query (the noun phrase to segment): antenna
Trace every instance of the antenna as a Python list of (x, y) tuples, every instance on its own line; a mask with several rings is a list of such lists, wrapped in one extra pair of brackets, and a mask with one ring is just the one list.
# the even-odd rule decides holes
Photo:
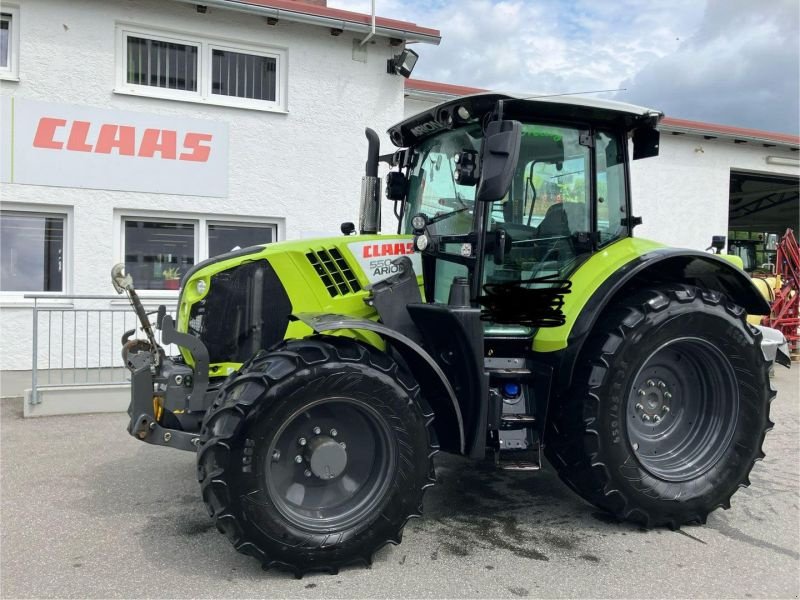
[(520, 98), (517, 100), (524, 100), (544, 98), (577, 95), (609, 92), (626, 91), (628, 88), (619, 88), (615, 89), (596, 90), (573, 92), (569, 92), (553, 94), (537, 95)]

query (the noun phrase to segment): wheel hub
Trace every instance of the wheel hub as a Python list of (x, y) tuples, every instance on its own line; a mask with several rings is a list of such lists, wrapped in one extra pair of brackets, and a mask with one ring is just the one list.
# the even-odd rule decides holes
[(637, 395), (639, 400), (635, 405), (635, 410), (638, 417), (644, 422), (653, 425), (659, 424), (671, 411), (670, 404), (673, 398), (673, 395), (669, 385), (661, 379), (648, 379), (638, 385)]
[(304, 453), (304, 457), (312, 474), (320, 479), (327, 480), (331, 480), (337, 477), (343, 473), (347, 465), (347, 451), (342, 445), (331, 437), (326, 435), (320, 435), (313, 438), (307, 445)]

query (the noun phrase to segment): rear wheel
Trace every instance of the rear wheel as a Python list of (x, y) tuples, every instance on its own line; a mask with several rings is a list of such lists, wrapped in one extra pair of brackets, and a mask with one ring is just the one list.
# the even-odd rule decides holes
[(554, 412), (546, 438), (546, 455), (563, 480), (586, 500), (624, 520), (632, 520), (648, 527), (663, 525), (675, 527), (692, 522), (703, 522), (714, 508), (730, 506), (730, 498), (739, 487), (749, 485), (748, 475), (756, 461), (764, 457), (761, 447), (766, 432), (773, 426), (768, 417), (770, 402), (775, 395), (769, 383), (769, 365), (760, 348), (760, 332), (746, 323), (744, 311), (716, 293), (685, 286), (640, 291), (605, 312), (584, 348), (571, 389)]
[(335, 572), (341, 566), (353, 563), (369, 563), (374, 552), (387, 543), (399, 543), (406, 520), (421, 513), (423, 491), (434, 482), (428, 426), (433, 418), (419, 396), (419, 388), (386, 354), (342, 338), (314, 338), (287, 342), (272, 351), (258, 355), (227, 383), (205, 420), (198, 457), (198, 473), (205, 503), (219, 528), (241, 552), (255, 556), (265, 567), (282, 566), (300, 575), (307, 571), (324, 570)]

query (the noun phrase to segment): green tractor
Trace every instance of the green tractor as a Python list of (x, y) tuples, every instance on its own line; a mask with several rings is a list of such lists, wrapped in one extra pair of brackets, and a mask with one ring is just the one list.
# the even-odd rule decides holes
[[(789, 362), (778, 338), (746, 323), (746, 314), (767, 314), (770, 308), (742, 270), (723, 256), (671, 248), (632, 236), (639, 219), (631, 214), (629, 161), (658, 154), (658, 111), (600, 100), (519, 99), (499, 94), (481, 94), (444, 103), (398, 124), (387, 132), (397, 151), (381, 156), (376, 133), (368, 129), (368, 158), (362, 188), (358, 236), (352, 223), (344, 223), (341, 237), (285, 242), (239, 249), (197, 264), (183, 276), (175, 319), (161, 306), (152, 325), (122, 264), (111, 275), (118, 293), (127, 292), (141, 324), (142, 336), (132, 329), (123, 337), (123, 356), (132, 374), (129, 434), (145, 442), (196, 452), (202, 497), (218, 529), (244, 554), (299, 574), (371, 561), (372, 554), (387, 543), (399, 544), (406, 521), (421, 515), (424, 491), (436, 482), (433, 460), (438, 451), (494, 461), (499, 469), (534, 472), (543, 466), (542, 454), (573, 491), (615, 517), (650, 527), (703, 523), (716, 507), (726, 508), (762, 453), (773, 396), (768, 374), (773, 361)], [(381, 235), (379, 162), (390, 164), (385, 187), (397, 218), (397, 233)], [(180, 355), (167, 355), (170, 344), (180, 348)]]

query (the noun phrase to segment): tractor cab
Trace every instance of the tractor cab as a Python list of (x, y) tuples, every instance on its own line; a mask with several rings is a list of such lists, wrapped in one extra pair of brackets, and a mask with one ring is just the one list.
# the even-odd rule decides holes
[[(543, 277), (565, 278), (595, 250), (629, 235), (636, 220), (631, 218), (628, 179), (628, 139), (634, 137), (636, 158), (658, 154), (657, 112), (626, 105), (601, 101), (582, 102), (580, 112), (573, 103), (520, 99), (488, 94), (456, 100), (400, 124), (389, 131), (394, 143), (411, 146), (396, 155), (399, 171), (393, 175), (405, 183), (388, 189), (402, 191), (389, 198), (403, 202), (400, 232), (416, 235), (415, 246), (424, 255), (426, 300), (447, 303), (454, 279), (468, 277), (473, 302), (486, 284), (524, 282)], [(492, 160), (503, 175), (492, 190), (477, 186), (480, 165), (487, 172), (486, 160)], [(508, 122), (508, 130), (493, 134), (508, 141), (508, 148), (494, 153), (486, 136), (486, 124)]]

